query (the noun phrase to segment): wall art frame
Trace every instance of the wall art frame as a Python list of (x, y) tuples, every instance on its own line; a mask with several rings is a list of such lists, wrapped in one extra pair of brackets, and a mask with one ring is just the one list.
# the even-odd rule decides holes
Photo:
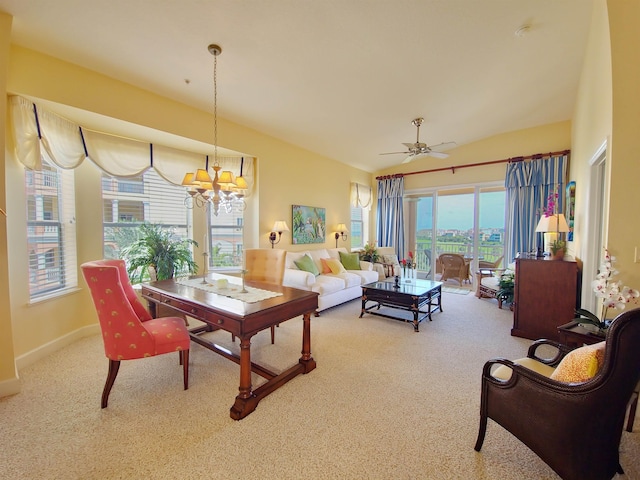
[(299, 205), (292, 205), (292, 244), (310, 244), (325, 243), (326, 229), (326, 213), (325, 208)]
[(567, 184), (566, 189), (566, 219), (569, 227), (569, 231), (567, 234), (567, 241), (573, 241), (574, 237), (575, 206), (576, 200), (576, 181), (572, 181)]

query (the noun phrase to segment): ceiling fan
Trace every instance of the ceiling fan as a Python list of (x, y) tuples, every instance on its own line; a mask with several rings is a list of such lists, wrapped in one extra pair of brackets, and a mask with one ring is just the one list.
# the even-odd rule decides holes
[(411, 122), (417, 129), (416, 143), (402, 143), (407, 147), (407, 151), (382, 153), (379, 155), (405, 154), (409, 155), (401, 163), (407, 163), (419, 158), (426, 156), (429, 156), (442, 159), (447, 158), (449, 155), (445, 153), (433, 150), (436, 148), (440, 148), (451, 145), (455, 145), (455, 142), (444, 142), (433, 146), (429, 146), (425, 143), (420, 142), (419, 137), (419, 131), (424, 119), (421, 117), (415, 119)]

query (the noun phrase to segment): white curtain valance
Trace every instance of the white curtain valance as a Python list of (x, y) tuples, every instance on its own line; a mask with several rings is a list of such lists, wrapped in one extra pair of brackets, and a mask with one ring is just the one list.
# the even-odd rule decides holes
[[(87, 158), (109, 175), (120, 177), (138, 176), (153, 167), (161, 177), (172, 184), (180, 185), (185, 174), (207, 166), (207, 155), (202, 153), (194, 153), (173, 148), (86, 129), (40, 107), (23, 97), (12, 96), (9, 103), (16, 154), (19, 161), (26, 167), (33, 170), (41, 170), (41, 155), (62, 168), (69, 169), (76, 168)], [(248, 198), (253, 190), (254, 178), (254, 157), (218, 157), (218, 162), (222, 170), (230, 170), (236, 176), (242, 173), (249, 187), (244, 195)], [(209, 155), (209, 171), (213, 177), (213, 155)]]
[(355, 183), (351, 183), (351, 191), (350, 198), (352, 206), (358, 208), (358, 207), (363, 208), (366, 210), (370, 210), (372, 205), (372, 191), (371, 187), (361, 184)]

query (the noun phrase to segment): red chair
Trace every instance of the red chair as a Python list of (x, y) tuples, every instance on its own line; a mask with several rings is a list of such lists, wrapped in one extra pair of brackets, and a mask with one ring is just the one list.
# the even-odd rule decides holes
[(190, 338), (184, 320), (178, 317), (166, 317), (153, 319), (141, 303), (129, 281), (124, 260), (101, 260), (84, 263), (81, 267), (85, 280), (89, 287), (98, 315), (104, 342), (105, 354), (109, 360), (109, 371), (102, 395), (101, 408), (107, 407), (108, 397), (117, 376), (121, 361), (149, 357), (172, 352), (178, 352), (183, 369), (184, 389), (188, 389), (188, 373)]

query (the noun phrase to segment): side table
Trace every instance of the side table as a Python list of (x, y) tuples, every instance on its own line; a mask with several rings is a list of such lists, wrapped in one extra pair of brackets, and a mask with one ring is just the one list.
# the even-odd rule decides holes
[(601, 342), (605, 340), (605, 338), (594, 333), (586, 329), (580, 325), (575, 321), (573, 321), (558, 327), (559, 341), (563, 344), (573, 348), (577, 348), (586, 344), (589, 345)]
[[(573, 321), (558, 327), (558, 332), (561, 343), (570, 347), (577, 348), (586, 344), (588, 345), (598, 343), (606, 339), (586, 329), (580, 325), (575, 321)], [(640, 393), (640, 382), (632, 394), (629, 403), (629, 412), (626, 429), (628, 432), (632, 432)]]

